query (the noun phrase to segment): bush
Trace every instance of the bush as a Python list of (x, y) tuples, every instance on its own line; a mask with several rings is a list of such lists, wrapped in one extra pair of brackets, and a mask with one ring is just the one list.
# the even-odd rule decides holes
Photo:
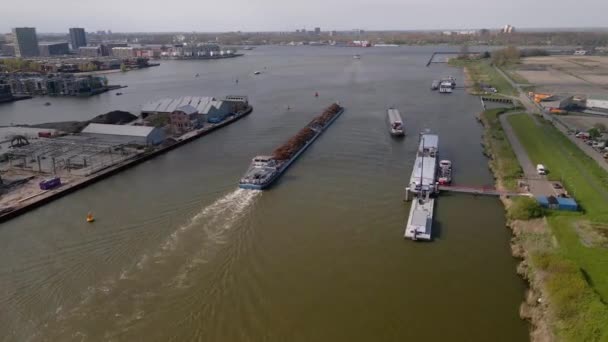
[(540, 205), (534, 198), (528, 197), (521, 197), (514, 199), (513, 204), (509, 208), (507, 214), (508, 218), (512, 220), (528, 220), (541, 217), (544, 215), (544, 210)]

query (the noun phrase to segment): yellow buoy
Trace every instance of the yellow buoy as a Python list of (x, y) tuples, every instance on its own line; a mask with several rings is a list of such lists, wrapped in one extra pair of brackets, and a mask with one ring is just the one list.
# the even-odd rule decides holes
[(90, 213), (87, 214), (86, 221), (90, 223), (95, 221), (94, 217), (93, 217), (92, 213), (88, 212)]

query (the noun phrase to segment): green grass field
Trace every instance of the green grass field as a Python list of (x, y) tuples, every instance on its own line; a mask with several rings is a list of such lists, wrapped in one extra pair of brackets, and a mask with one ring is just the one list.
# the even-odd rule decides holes
[(608, 246), (593, 246), (581, 236), (580, 226), (589, 222), (608, 227), (608, 174), (558, 130), (548, 123), (543, 122), (538, 126), (528, 114), (512, 115), (508, 120), (516, 132), (519, 139), (526, 149), (532, 162), (544, 164), (549, 170), (551, 178), (562, 180), (567, 190), (577, 200), (585, 211), (577, 214), (569, 213), (551, 212), (548, 221), (556, 240), (555, 247), (549, 252), (545, 251), (532, 254), (533, 266), (544, 274), (544, 283), (549, 294), (558, 340), (577, 341), (608, 341)]
[(450, 59), (450, 66), (466, 67), (473, 83), (476, 91), (479, 91), (479, 84), (484, 83), (489, 84), (497, 89), (498, 93), (508, 95), (517, 95), (517, 92), (505, 78), (501, 75), (490, 65), (490, 61), (485, 59), (472, 60)]
[(498, 178), (501, 179), (504, 187), (510, 190), (517, 190), (517, 180), (521, 178), (523, 174), (522, 170), (507, 138), (498, 119), (499, 115), (507, 110), (499, 108), (485, 111), (482, 114), (484, 122), (486, 126), (486, 133), (484, 137), (484, 143), (489, 150), (487, 151), (492, 154), (493, 159), (491, 161), (492, 167)]

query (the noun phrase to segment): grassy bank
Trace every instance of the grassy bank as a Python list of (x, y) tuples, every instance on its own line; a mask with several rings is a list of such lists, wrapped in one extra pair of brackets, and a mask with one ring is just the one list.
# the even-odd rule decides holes
[(570, 194), (574, 196), (583, 209), (582, 213), (549, 212), (547, 220), (550, 231), (537, 232), (524, 230), (517, 237), (527, 255), (527, 263), (526, 276), (541, 288), (549, 321), (549, 327), (558, 340), (575, 341), (608, 341), (608, 237), (608, 174), (549, 123), (536, 124), (529, 115), (512, 115), (508, 120), (511, 124), (533, 163), (541, 163), (548, 167), (551, 178), (560, 179)]
[(522, 177), (522, 170), (499, 121), (499, 116), (508, 110), (500, 108), (498, 109), (493, 109), (482, 112), (481, 117), (483, 123), (485, 127), (484, 138), (484, 144), (486, 152), (490, 157), (490, 166), (498, 180), (498, 187), (506, 189), (513, 190), (517, 190), (517, 180)]
[(495, 70), (488, 59), (465, 59), (453, 58), (449, 60), (449, 65), (457, 67), (461, 67), (465, 68), (472, 84), (470, 91), (471, 94), (478, 95), (482, 93), (480, 86), (480, 83), (489, 84), (497, 89), (498, 93), (512, 96), (517, 95), (517, 92), (506, 79)]

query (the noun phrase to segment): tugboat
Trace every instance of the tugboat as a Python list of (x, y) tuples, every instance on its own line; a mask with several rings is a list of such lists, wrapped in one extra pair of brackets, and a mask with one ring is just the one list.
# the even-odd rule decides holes
[(393, 136), (403, 136), (405, 135), (403, 122), (402, 119), (398, 110), (393, 108), (389, 108), (387, 111), (389, 124), (390, 126), (390, 134)]
[(439, 164), (439, 168), (438, 183), (441, 185), (447, 185), (451, 184), (452, 180), (452, 165), (451, 161), (447, 160), (441, 160)]

